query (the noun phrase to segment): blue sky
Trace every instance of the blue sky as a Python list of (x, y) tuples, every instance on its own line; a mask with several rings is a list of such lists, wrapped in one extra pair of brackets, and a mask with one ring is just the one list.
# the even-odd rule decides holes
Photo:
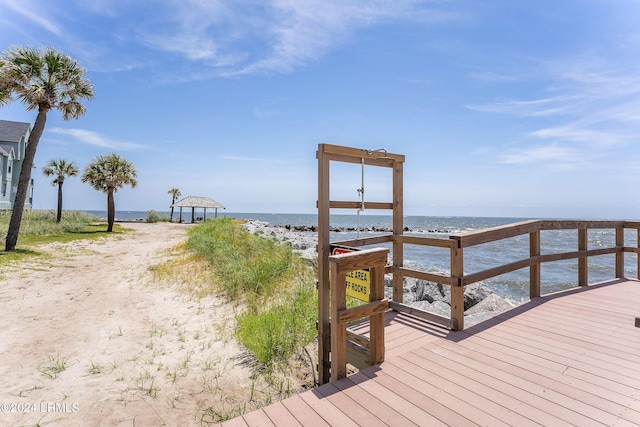
[[(122, 188), (116, 195), (117, 210), (169, 210), (169, 188), (178, 187), (184, 195), (210, 196), (233, 212), (314, 213), (317, 196), (316, 145), (326, 143), (405, 154), (405, 214), (430, 215), (640, 219), (640, 3), (636, 0), (545, 0), (530, 2), (505, 0), (427, 1), (273, 0), (91, 1), (0, 0), (0, 50), (15, 45), (52, 46), (74, 57), (86, 70), (96, 94), (81, 119), (65, 122), (57, 111), (51, 111), (36, 156), (34, 207), (55, 209), (56, 193), (40, 170), (49, 159), (64, 158), (84, 167), (96, 155), (117, 152), (133, 162), (138, 170), (138, 188)], [(65, 209), (105, 209), (106, 197), (74, 177), (65, 182)], [(357, 201), (360, 184), (359, 165), (335, 165), (332, 177), (332, 199)], [(365, 168), (365, 200), (390, 201), (391, 184), (389, 171)], [(17, 102), (0, 109), (0, 119), (33, 122), (35, 115)]]

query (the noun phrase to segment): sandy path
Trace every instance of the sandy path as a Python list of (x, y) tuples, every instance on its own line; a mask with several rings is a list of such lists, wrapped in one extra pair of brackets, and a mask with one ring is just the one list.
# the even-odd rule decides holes
[(174, 289), (152, 285), (149, 267), (171, 256), (167, 250), (186, 239), (186, 225), (133, 223), (123, 225), (136, 231), (98, 240), (49, 245), (42, 249), (51, 254), (51, 258), (25, 264), (0, 267), (0, 410), (0, 426), (33, 425), (98, 426), (158, 426), (205, 425), (223, 406), (238, 404), (222, 396), (234, 396), (236, 388), (245, 389), (251, 385), (249, 370), (234, 361), (240, 350), (230, 335), (233, 314), (224, 302), (213, 297), (194, 300)]

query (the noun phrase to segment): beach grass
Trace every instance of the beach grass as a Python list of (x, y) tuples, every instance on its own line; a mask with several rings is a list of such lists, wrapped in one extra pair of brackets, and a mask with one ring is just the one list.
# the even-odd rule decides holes
[[(106, 230), (107, 224), (94, 215), (79, 211), (64, 211), (60, 223), (56, 223), (56, 211), (42, 210), (34, 211), (25, 211), (22, 218), (17, 250), (10, 252), (0, 251), (0, 262), (7, 261), (38, 254), (37, 245), (55, 242), (65, 242), (82, 239), (92, 239), (109, 235)], [(0, 238), (5, 241), (11, 215), (11, 211), (0, 211)], [(125, 230), (116, 225), (113, 230), (117, 233)]]
[(284, 363), (299, 349), (311, 342), (316, 336), (315, 322), (317, 315), (317, 293), (315, 289), (315, 271), (291, 249), (290, 245), (250, 234), (242, 228), (242, 222), (228, 218), (220, 218), (203, 223), (190, 230), (186, 247), (207, 261), (212, 268), (216, 278), (217, 288), (230, 299), (244, 304), (244, 310), (238, 315), (236, 335), (240, 343), (250, 350), (257, 360), (270, 371), (275, 365)]

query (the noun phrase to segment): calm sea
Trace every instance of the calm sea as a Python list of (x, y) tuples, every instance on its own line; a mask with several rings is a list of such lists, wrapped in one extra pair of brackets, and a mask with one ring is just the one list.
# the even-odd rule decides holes
[[(449, 235), (523, 221), (528, 218), (406, 216), (403, 224), (411, 230), (409, 234), (447, 239)], [(529, 257), (529, 235), (524, 235), (465, 249), (465, 273), (468, 274)], [(442, 274), (449, 274), (449, 250), (406, 244), (403, 264), (407, 267)], [(576, 286), (578, 274), (578, 260), (544, 263), (541, 267), (542, 293), (548, 293)], [(527, 300), (529, 295), (529, 272), (527, 268), (487, 280), (482, 283), (502, 296), (517, 301)], [(317, 216), (313, 214), (287, 214), (231, 213), (219, 211), (217, 216), (266, 221), (272, 226), (281, 225), (304, 226), (317, 225)], [(542, 254), (576, 251), (578, 238), (576, 230), (555, 230), (541, 232)], [(615, 260), (613, 255), (603, 255), (589, 258), (589, 282), (593, 283), (614, 278), (615, 274)], [(589, 232), (588, 249), (594, 249), (615, 246), (615, 230), (603, 229)], [(361, 215), (359, 221), (360, 228), (391, 228), (391, 216), (381, 215)], [(358, 217), (354, 215), (331, 215), (331, 226), (347, 228), (358, 226)], [(635, 254), (625, 254), (625, 276), (637, 277), (637, 263)], [(148, 213), (135, 211), (117, 211), (116, 218), (122, 220), (146, 219)], [(331, 237), (332, 242), (357, 238), (357, 232), (334, 232)], [(636, 246), (636, 236), (628, 231), (625, 235), (626, 245)], [(106, 211), (87, 211), (102, 218), (106, 217)], [(183, 221), (191, 222), (191, 212), (183, 213)], [(360, 237), (377, 235), (373, 232), (359, 232)], [(207, 218), (212, 218), (214, 214), (207, 212)], [(202, 212), (196, 212), (196, 216), (202, 216)]]

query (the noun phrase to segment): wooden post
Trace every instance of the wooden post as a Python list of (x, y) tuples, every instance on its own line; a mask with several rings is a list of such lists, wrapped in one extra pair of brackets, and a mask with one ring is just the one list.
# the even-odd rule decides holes
[(453, 282), (451, 286), (451, 318), (453, 321), (453, 330), (464, 330), (464, 288), (462, 284), (462, 278), (464, 274), (464, 267), (463, 248), (461, 248), (460, 240), (456, 240), (457, 245), (452, 248), (450, 253), (451, 275)]
[(331, 315), (332, 323), (330, 340), (331, 346), (331, 359), (330, 363), (331, 369), (330, 377), (331, 381), (335, 381), (346, 376), (346, 325), (339, 322), (338, 317), (339, 311), (346, 309), (346, 274), (338, 272), (339, 263), (330, 263), (330, 280), (333, 285), (331, 292)]
[[(578, 260), (578, 286), (588, 286), (588, 257), (580, 257)], [(578, 229), (578, 251), (588, 250), (588, 228)]]
[(615, 258), (615, 270), (616, 278), (624, 278), (624, 253), (623, 249), (624, 245), (624, 228), (618, 227), (616, 230), (616, 248), (620, 248), (620, 251), (616, 253)]
[(530, 239), (530, 257), (536, 260), (530, 265), (530, 299), (532, 299), (540, 296), (541, 292), (540, 288), (541, 284), (541, 268), (538, 256), (539, 257), (541, 253), (541, 247), (540, 230), (539, 230), (529, 233)]
[(330, 331), (330, 287), (328, 258), (330, 250), (330, 211), (329, 207), (330, 161), (324, 153), (324, 144), (319, 144), (317, 153), (318, 165), (318, 243), (317, 249), (318, 253), (318, 378), (319, 384), (324, 384), (330, 381), (330, 360), (329, 355), (331, 350)]
[[(393, 250), (393, 267), (403, 267), (403, 244), (399, 241), (398, 237), (403, 235), (404, 228), (403, 221), (403, 162), (395, 162), (393, 170), (393, 240), (392, 248)], [(397, 268), (394, 268), (393, 277), (393, 301), (403, 304), (403, 276), (399, 273)]]
[[(370, 317), (370, 365), (382, 363), (385, 357), (384, 318), (384, 313), (378, 313)], [(370, 268), (370, 275), (371, 285), (369, 302), (379, 301), (384, 299), (384, 265)]]

